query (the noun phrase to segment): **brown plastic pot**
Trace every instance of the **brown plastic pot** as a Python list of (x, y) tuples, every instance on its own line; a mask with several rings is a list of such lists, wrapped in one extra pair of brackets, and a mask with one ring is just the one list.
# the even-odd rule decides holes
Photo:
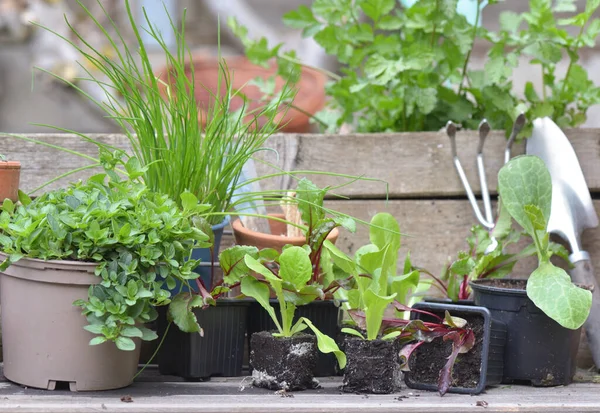
[[(286, 237), (287, 229), (286, 224), (275, 220), (269, 220), (269, 225), (271, 230), (271, 234), (267, 234), (259, 232), (253, 231), (243, 226), (241, 220), (235, 219), (232, 223), (232, 227), (236, 244), (241, 245), (254, 246), (259, 249), (272, 248), (280, 252), (285, 245), (303, 246), (306, 242), (306, 237)], [(338, 229), (334, 228), (326, 239), (334, 244), (337, 240), (339, 233)], [(267, 214), (276, 218), (284, 219), (284, 214)]]
[[(314, 69), (302, 68), (300, 79), (296, 86), (297, 92), (293, 104), (302, 110), (300, 111), (290, 107), (281, 121), (281, 132), (303, 133), (311, 131), (308, 114), (313, 115), (323, 108), (326, 96), (325, 91), (326, 76)], [(213, 104), (218, 85), (219, 75), (221, 75), (220, 96), (223, 96), (226, 91), (226, 86), (223, 80), (223, 70), (217, 58), (213, 56), (201, 55), (196, 55), (192, 57), (195, 82), (195, 95), (199, 105), (199, 120), (203, 126), (206, 122), (206, 109)], [(265, 104), (259, 101), (263, 95), (257, 86), (248, 83), (258, 77), (266, 79), (275, 74), (277, 70), (275, 62), (268, 68), (252, 64), (247, 58), (240, 56), (223, 57), (226, 62), (226, 67), (229, 74), (229, 80), (233, 89), (241, 91), (249, 100), (248, 109), (253, 110)], [(231, 110), (235, 111), (242, 107), (243, 101), (241, 97), (234, 97), (231, 102)], [(283, 79), (276, 77), (276, 92), (280, 92), (285, 83)], [(166, 81), (166, 73), (168, 69), (164, 68), (157, 73), (161, 80)], [(187, 73), (191, 72), (191, 65), (187, 66)], [(259, 119), (259, 125), (264, 120)]]
[[(82, 328), (88, 324), (79, 307), (74, 306), (73, 302), (79, 299), (87, 299), (90, 285), (99, 283), (101, 279), (94, 275), (95, 263), (85, 263), (69, 261), (46, 261), (24, 258), (10, 266), (0, 277), (0, 303), (2, 311), (4, 374), (7, 379), (26, 386), (54, 390), (58, 383), (68, 383), (71, 391), (86, 391), (122, 388), (131, 384), (138, 367), (140, 343), (136, 342), (136, 351), (120, 351), (112, 341), (91, 347), (88, 342), (95, 336)], [(6, 255), (0, 254), (0, 260), (4, 260)]]
[(0, 161), (0, 204), (7, 198), (10, 199), (14, 202), (17, 202), (18, 198), (18, 192), (20, 180), (20, 174), (21, 164), (17, 161)]

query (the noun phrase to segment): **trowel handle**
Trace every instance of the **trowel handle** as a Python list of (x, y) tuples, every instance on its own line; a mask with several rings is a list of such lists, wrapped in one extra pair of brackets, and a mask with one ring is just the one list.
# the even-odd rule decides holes
[(573, 262), (574, 266), (570, 273), (573, 283), (582, 284), (588, 286), (593, 286), (592, 297), (592, 304), (590, 314), (584, 325), (590, 346), (594, 362), (597, 368), (600, 368), (600, 288), (594, 274), (594, 270), (589, 257)]

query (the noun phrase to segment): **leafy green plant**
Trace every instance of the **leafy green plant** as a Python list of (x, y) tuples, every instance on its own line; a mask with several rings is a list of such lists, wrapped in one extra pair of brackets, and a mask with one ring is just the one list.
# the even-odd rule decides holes
[(538, 268), (529, 276), (526, 289), (528, 297), (546, 314), (564, 327), (574, 329), (581, 327), (589, 315), (592, 297), (591, 292), (573, 285), (567, 272), (549, 262), (553, 252), (550, 246), (547, 228), (551, 209), (552, 187), (551, 177), (543, 161), (536, 156), (520, 156), (513, 159), (500, 170), (498, 178), (498, 189), (506, 210), (532, 239), (538, 258)]
[[(79, 67), (88, 75), (73, 82), (50, 72), (46, 72), (77, 90), (119, 125), (131, 144), (131, 153), (126, 156), (135, 156), (144, 167), (143, 180), (152, 191), (168, 194), (181, 205), (180, 194), (190, 191), (202, 204), (211, 205), (214, 214), (206, 216), (210, 224), (218, 224), (235, 204), (243, 204), (245, 200), (243, 196), (233, 200), (245, 164), (259, 151), (266, 150), (265, 142), (279, 127), (279, 121), (293, 95), (293, 91), (286, 86), (268, 102), (251, 111), (244, 95), (232, 87), (231, 77), (225, 61), (221, 60), (216, 92), (208, 91), (212, 101), (204, 108), (195, 100), (200, 88), (204, 88), (195, 76), (194, 62), (185, 37), (185, 11), (179, 28), (174, 21), (170, 21), (176, 42), (176, 51), (171, 52), (162, 35), (155, 27), (145, 11), (143, 17), (144, 29), (136, 22), (128, 0), (125, 2), (129, 21), (135, 44), (130, 46), (99, 0), (98, 3), (116, 34), (112, 36), (81, 1), (77, 0), (82, 13), (93, 22), (108, 44), (108, 50), (98, 50), (87, 41), (85, 33), (80, 33), (67, 20), (72, 36), (68, 38), (57, 33), (52, 32), (77, 50), (85, 60)], [(156, 73), (141, 35), (142, 29), (161, 47), (167, 66), (162, 73)], [(89, 82), (104, 92), (106, 98), (100, 102), (81, 88), (82, 82)], [(102, 142), (76, 132), (68, 130), (100, 148), (108, 148)], [(232, 101), (242, 101), (241, 109), (233, 111)], [(95, 162), (90, 168), (96, 166), (98, 159), (87, 158)]]
[[(393, 339), (399, 335), (400, 331), (395, 330), (388, 333), (382, 331), (385, 310), (395, 301), (406, 303), (412, 289), (416, 289), (419, 283), (420, 276), (419, 271), (413, 269), (409, 257), (405, 261), (402, 275), (397, 275), (398, 267), (398, 254), (400, 246), (400, 231), (398, 223), (390, 213), (378, 213), (371, 219), (370, 236), (371, 243), (358, 249), (353, 260), (327, 241), (324, 246), (329, 250), (337, 271), (347, 274), (354, 280), (354, 285), (348, 285), (347, 297), (349, 313), (357, 324), (357, 328), (345, 328), (341, 331), (369, 340), (381, 339)], [(366, 330), (366, 336), (361, 332)]]
[[(555, 14), (575, 11), (575, 1), (530, 0), (530, 11), (523, 13), (505, 12), (500, 15), (501, 30), (496, 34), (480, 26), (470, 24), (465, 17), (458, 13), (456, 0), (418, 0), (409, 8), (399, 9), (395, 0), (315, 0), (310, 7), (302, 6), (286, 14), (282, 20), (291, 28), (301, 29), (304, 37), (312, 37), (328, 54), (336, 56), (342, 67), (340, 75), (323, 71), (332, 79), (326, 90), (330, 100), (325, 111), (318, 114), (315, 119), (329, 130), (336, 130), (343, 124), (349, 124), (358, 132), (440, 130), (450, 118), (468, 128), (475, 129), (482, 118), (486, 118), (495, 128), (510, 130), (513, 119), (522, 112), (530, 119), (551, 114), (561, 127), (575, 127), (584, 122), (587, 108), (600, 102), (600, 88), (594, 85), (577, 61), (582, 47), (593, 47), (600, 29), (600, 20), (591, 18), (600, 3), (596, 0), (587, 2), (583, 13), (564, 19), (556, 19)], [(281, 44), (269, 47), (265, 38), (249, 40), (247, 30), (231, 18), (229, 25), (244, 44), (248, 58), (255, 63), (265, 65), (271, 59), (277, 60), (280, 76), (293, 81), (298, 78), (300, 62), (293, 51), (282, 52)], [(521, 57), (529, 59), (529, 64), (541, 65), (542, 97), (538, 96), (531, 81), (526, 84), (524, 100), (514, 91), (510, 78)], [(470, 67), (473, 46), (479, 41), (490, 46), (484, 70), (476, 70)], [(556, 75), (556, 65), (565, 54), (569, 59), (569, 67), (562, 80)], [(476, 23), (480, 17), (484, 1), (478, 0), (473, 5), (477, 8)], [(575, 26), (579, 33), (573, 37), (566, 29)], [(528, 127), (520, 135), (526, 137)], [(487, 6), (498, 1), (486, 1)]]
[(171, 299), (169, 289), (174, 288), (176, 280), (183, 282), (199, 277), (193, 270), (197, 265), (197, 261), (189, 259), (193, 246), (208, 246), (209, 237), (201, 230), (205, 226), (199, 215), (209, 207), (188, 199), (189, 192), (182, 194), (183, 209), (166, 195), (151, 191), (141, 180), (144, 169), (135, 158), (129, 158), (126, 163), (118, 159), (122, 153), (102, 155), (111, 164), (119, 164), (130, 172), (128, 179), (122, 180), (114, 173), (97, 174), (86, 181), (72, 184), (67, 188), (48, 192), (33, 200), (21, 192), (19, 204), (15, 205), (8, 199), (4, 201), (0, 215), (0, 246), (7, 257), (0, 267), (3, 269), (25, 257), (46, 260), (68, 260), (98, 263), (94, 273), (101, 279), (99, 284), (90, 286), (88, 300), (79, 300), (73, 303), (81, 308), (89, 323), (85, 329), (97, 335), (89, 343), (95, 345), (111, 340), (122, 350), (135, 350), (134, 338), (153, 340), (157, 334), (141, 325), (157, 318), (155, 306), (168, 305)]
[[(333, 339), (323, 334), (306, 317), (301, 317), (297, 322), (293, 323), (295, 311), (298, 306), (307, 304), (324, 295), (321, 286), (312, 282), (313, 268), (310, 257), (310, 248), (287, 245), (280, 254), (274, 249), (264, 249), (260, 251), (255, 247), (245, 246), (234, 246), (221, 253), (222, 267), (226, 270), (224, 276), (225, 282), (231, 285), (239, 284), (243, 295), (254, 298), (266, 310), (276, 326), (277, 332), (272, 334), (276, 337), (291, 337), (303, 331), (308, 327), (315, 333), (319, 350), (324, 353), (334, 353), (342, 369), (346, 363), (346, 358)], [(279, 302), (279, 318), (275, 309), (270, 303), (271, 291)]]

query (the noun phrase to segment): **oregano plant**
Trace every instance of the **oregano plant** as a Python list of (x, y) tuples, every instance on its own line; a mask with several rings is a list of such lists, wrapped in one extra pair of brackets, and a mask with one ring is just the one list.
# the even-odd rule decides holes
[[(199, 276), (193, 271), (199, 261), (190, 259), (192, 247), (208, 247), (209, 236), (204, 232), (205, 222), (199, 215), (210, 206), (202, 205), (182, 193), (182, 208), (166, 195), (150, 191), (141, 179), (144, 169), (134, 157), (124, 163), (120, 160), (122, 153), (112, 154), (104, 152), (101, 157), (108, 170), (85, 181), (71, 184), (67, 188), (50, 191), (32, 200), (26, 194), (20, 193), (20, 204), (14, 204), (9, 200), (4, 201), (0, 215), (0, 247), (7, 257), (0, 266), (0, 270), (26, 257), (44, 260), (66, 260), (97, 263), (95, 274), (99, 279), (99, 284), (90, 286), (87, 299), (78, 300), (73, 304), (81, 308), (89, 324), (84, 328), (96, 335), (89, 343), (94, 345), (113, 340), (120, 350), (135, 350), (134, 339), (153, 340), (158, 335), (142, 325), (157, 318), (156, 306), (168, 305), (171, 300), (169, 289), (174, 289), (177, 279), (184, 283)], [(121, 179), (115, 168), (127, 175), (125, 179)], [(195, 322), (196, 332), (201, 328)], [(193, 315), (187, 307), (185, 313)]]
[(550, 246), (547, 227), (551, 212), (552, 184), (551, 177), (543, 161), (535, 156), (520, 156), (513, 159), (500, 170), (498, 178), (498, 189), (504, 206), (514, 219), (532, 239), (537, 252), (538, 266), (529, 277), (526, 288), (528, 296), (543, 312), (566, 328), (577, 329), (583, 325), (590, 312), (592, 296), (591, 292), (573, 284), (566, 271), (549, 262), (554, 250)]

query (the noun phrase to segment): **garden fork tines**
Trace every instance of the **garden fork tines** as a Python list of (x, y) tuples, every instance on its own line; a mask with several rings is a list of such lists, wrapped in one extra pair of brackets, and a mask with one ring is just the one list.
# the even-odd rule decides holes
[(479, 142), (477, 158), (477, 163), (484, 206), (486, 216), (483, 215), (478, 204), (474, 194), (465, 174), (464, 170), (458, 157), (456, 146), (456, 136), (457, 126), (451, 121), (447, 122), (446, 130), (447, 134), (450, 139), (454, 166), (465, 189), (467, 196), (478, 221), (486, 228), (491, 229), (495, 226), (492, 215), (490, 198), (485, 175), (485, 168), (483, 158), (483, 146), (490, 129), (489, 124), (484, 119), (479, 126)]

